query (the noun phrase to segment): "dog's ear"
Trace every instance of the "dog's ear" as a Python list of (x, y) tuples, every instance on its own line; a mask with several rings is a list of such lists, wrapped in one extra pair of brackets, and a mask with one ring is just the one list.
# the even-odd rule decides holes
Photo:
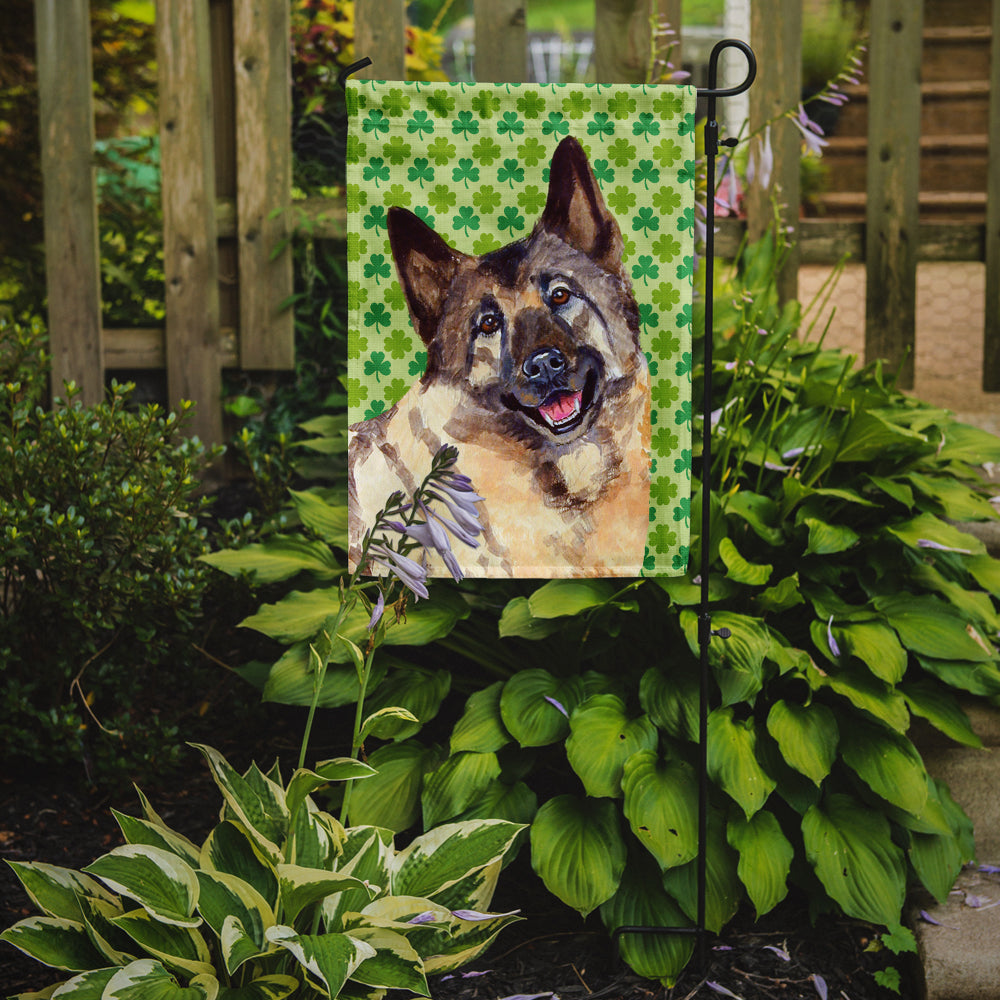
[(623, 246), (621, 233), (616, 221), (607, 208), (582, 147), (574, 137), (568, 136), (561, 141), (552, 157), (547, 201), (541, 220), (541, 226), (575, 248), (587, 254), (605, 269), (620, 274), (624, 273), (621, 260)]
[(421, 219), (406, 209), (393, 206), (388, 210), (388, 234), (393, 256), (415, 328), (423, 341), (428, 345), (435, 335), (449, 289), (463, 255), (452, 248)]

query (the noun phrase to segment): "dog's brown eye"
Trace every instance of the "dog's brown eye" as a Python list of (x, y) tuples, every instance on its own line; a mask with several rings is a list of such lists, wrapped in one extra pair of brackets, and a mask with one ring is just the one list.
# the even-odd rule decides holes
[(493, 314), (488, 314), (483, 316), (478, 325), (479, 332), (488, 335), (496, 333), (500, 325), (499, 318)]
[(570, 290), (563, 286), (557, 286), (550, 292), (549, 299), (551, 305), (556, 306), (561, 306), (566, 304), (570, 298)]

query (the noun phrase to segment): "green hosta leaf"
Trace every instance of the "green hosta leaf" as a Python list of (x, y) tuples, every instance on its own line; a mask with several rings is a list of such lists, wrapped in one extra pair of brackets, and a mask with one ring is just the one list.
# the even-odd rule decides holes
[(939, 595), (957, 611), (982, 628), (989, 634), (996, 635), (1000, 630), (1000, 618), (991, 595), (982, 591), (974, 590), (947, 578), (933, 566), (925, 562), (914, 567), (911, 573), (912, 589), (931, 591)]
[[(600, 906), (600, 914), (606, 928), (612, 933), (619, 927), (649, 926), (656, 927), (688, 927), (690, 922), (678, 905), (663, 889), (654, 866), (637, 857), (630, 858), (618, 889), (612, 897)], [(694, 940), (693, 935), (626, 933), (619, 938), (620, 955), (638, 975), (657, 980), (670, 988), (693, 954)]]
[(738, 722), (733, 717), (733, 708), (713, 709), (708, 718), (708, 773), (712, 780), (738, 803), (748, 818), (761, 808), (776, 784), (758, 763), (756, 755), (757, 738), (753, 718)]
[(852, 529), (845, 525), (834, 525), (815, 518), (806, 517), (803, 522), (808, 527), (808, 542), (805, 555), (830, 555), (845, 551), (857, 543), (860, 536)]
[(421, 800), (425, 828), (429, 828), (456, 817), (471, 805), (500, 774), (501, 769), (495, 753), (462, 752), (450, 756), (438, 769), (426, 776)]
[(7, 861), (9, 865), (36, 907), (48, 916), (59, 917), (78, 922), (84, 917), (78, 897), (89, 896), (113, 903), (115, 899), (97, 880), (74, 870), (38, 862)]
[(995, 434), (973, 426), (949, 420), (937, 458), (941, 462), (958, 461), (977, 466), (985, 462), (1000, 462), (1000, 440)]
[(956, 837), (951, 834), (928, 834), (915, 832), (910, 834), (909, 858), (913, 867), (925, 888), (942, 904), (946, 902), (964, 862), (963, 854)]
[(468, 697), (463, 715), (454, 726), (450, 743), (451, 752), (472, 751), (483, 753), (494, 752), (509, 743), (512, 738), (502, 723), (500, 707), (500, 697), (503, 687), (503, 681), (498, 681)]
[(639, 692), (639, 704), (655, 723), (669, 735), (680, 740), (697, 741), (699, 729), (699, 678), (693, 666), (685, 661), (675, 661), (668, 673), (658, 667), (651, 667), (641, 677)]
[(267, 937), (270, 942), (289, 951), (314, 980), (321, 984), (331, 997), (337, 996), (347, 980), (365, 960), (375, 957), (376, 951), (370, 944), (342, 933), (334, 933), (319, 935), (299, 935), (289, 926), (278, 925), (267, 930)]
[(889, 623), (897, 632), (904, 646), (918, 654), (944, 660), (968, 660), (974, 662), (983, 662), (996, 659), (995, 650), (963, 616), (936, 598), (929, 596), (886, 595), (874, 598), (875, 607), (885, 615)]
[[(699, 604), (701, 599), (701, 583), (694, 583), (690, 575), (673, 577), (654, 577), (653, 582), (668, 594), (673, 604), (683, 607), (687, 607)], [(740, 586), (721, 573), (709, 574), (709, 598), (711, 602), (723, 601), (737, 592)]]
[(875, 676), (891, 685), (897, 684), (906, 672), (907, 654), (893, 630), (877, 622), (860, 622), (833, 627), (833, 633), (842, 651), (856, 657), (864, 662)]
[(918, 656), (917, 660), (923, 669), (949, 686), (977, 695), (986, 696), (1000, 695), (1000, 669), (991, 662), (974, 663), (969, 661), (952, 661), (935, 659), (931, 657)]
[[(726, 841), (726, 827), (722, 814), (712, 811), (708, 817), (706, 855), (706, 893), (705, 926), (714, 933), (719, 933), (724, 925), (732, 918), (744, 896), (744, 890), (737, 873), (737, 857)], [(663, 872), (662, 882), (666, 890), (679, 904), (686, 915), (692, 920), (696, 920), (698, 907), (697, 874), (698, 860)]]
[(740, 518), (764, 541), (772, 547), (779, 547), (784, 539), (779, 506), (770, 497), (744, 490), (740, 490), (726, 499), (726, 514)]
[(126, 815), (113, 809), (112, 812), (127, 842), (131, 844), (143, 844), (155, 847), (171, 852), (192, 866), (198, 865), (199, 848), (184, 836), (160, 824)]
[(598, 579), (575, 580), (571, 579), (555, 579), (544, 584), (528, 598), (529, 609), (533, 617), (539, 619), (548, 619), (576, 615), (580, 613), (605, 604), (614, 596), (618, 589), (614, 582)]
[(900, 734), (855, 718), (850, 723), (849, 737), (841, 741), (840, 752), (845, 762), (874, 792), (906, 812), (920, 815), (927, 798), (927, 775), (920, 756), (909, 739)]
[(839, 736), (836, 720), (832, 711), (824, 705), (814, 702), (806, 706), (778, 699), (773, 705), (767, 718), (767, 730), (779, 745), (782, 757), (791, 767), (810, 778), (817, 787), (829, 773), (835, 760)]
[(656, 860), (662, 870), (685, 864), (698, 854), (697, 781), (689, 765), (677, 760), (660, 760), (653, 750), (645, 750), (634, 754), (625, 763), (622, 784), (624, 795), (624, 813), (635, 836)]
[(869, 410), (863, 410), (855, 416), (843, 438), (836, 456), (836, 462), (854, 462), (867, 461), (878, 458), (888, 450), (895, 447), (919, 446), (926, 444), (926, 438), (922, 435), (890, 422)]
[(249, 575), (255, 584), (267, 584), (289, 579), (302, 572), (307, 572), (321, 580), (329, 580), (344, 572), (327, 544), (295, 536), (272, 535), (264, 543), (252, 543), (237, 549), (223, 550), (200, 556), (201, 560), (232, 576)]
[(987, 499), (951, 476), (927, 476), (917, 473), (910, 473), (905, 477), (923, 495), (939, 505), (943, 516), (952, 521), (994, 520), (996, 513)]
[(929, 542), (936, 546), (976, 555), (984, 555), (986, 550), (983, 542), (929, 513), (922, 513), (916, 517), (898, 524), (887, 526), (886, 530), (910, 547), (923, 550), (926, 546), (921, 544)]
[(205, 745), (192, 744), (203, 753), (208, 762), (215, 781), (227, 805), (250, 833), (267, 858), (273, 862), (277, 861), (280, 855), (279, 846), (287, 831), (288, 816), (284, 791), (280, 786), (266, 778), (256, 782), (238, 774), (218, 752)]
[(202, 921), (195, 913), (199, 892), (198, 880), (192, 867), (171, 852), (146, 845), (124, 845), (99, 858), (84, 870), (100, 878), (111, 890), (136, 901), (154, 918), (164, 923), (184, 927), (195, 927)]
[(47, 966), (68, 971), (81, 971), (103, 966), (106, 960), (95, 949), (83, 924), (69, 919), (53, 917), (35, 916), (20, 921), (0, 933), (0, 940), (7, 942)]
[(320, 788), (334, 781), (356, 780), (370, 778), (377, 774), (376, 769), (361, 761), (348, 757), (332, 759), (317, 763), (314, 770), (299, 769), (293, 774), (286, 791), (286, 806), (290, 814), (296, 813), (307, 797)]
[(748, 562), (739, 552), (734, 543), (726, 536), (719, 543), (719, 554), (728, 570), (727, 576), (735, 582), (751, 586), (762, 586), (767, 583), (773, 570), (773, 564), (756, 564)]
[(976, 748), (983, 746), (982, 741), (973, 729), (969, 718), (950, 690), (930, 680), (911, 681), (901, 685), (900, 689), (911, 712), (925, 719), (950, 738), (963, 745)]
[(255, 933), (248, 929), (236, 915), (229, 915), (224, 918), (219, 935), (222, 956), (228, 972), (232, 974), (247, 962), (260, 957), (268, 951), (274, 951), (274, 945), (262, 946), (255, 938)]
[(379, 709), (367, 716), (362, 725), (359, 735), (360, 739), (364, 740), (371, 735), (379, 739), (391, 739), (397, 734), (411, 735), (420, 728), (421, 723), (417, 716), (404, 707), (393, 706)]
[(784, 611), (803, 603), (806, 599), (801, 595), (798, 572), (784, 578), (775, 585), (764, 590), (754, 598), (757, 606), (764, 613), (771, 612), (776, 613)]
[(584, 697), (583, 683), (579, 677), (560, 679), (542, 669), (529, 669), (517, 673), (505, 683), (500, 700), (501, 715), (504, 726), (522, 746), (544, 746), (563, 739), (569, 731), (569, 716)]
[(411, 667), (394, 671), (373, 692), (366, 702), (366, 707), (372, 711), (388, 708), (402, 708), (410, 712), (418, 721), (384, 720), (380, 727), (380, 738), (406, 739), (418, 732), (422, 725), (435, 717), (444, 698), (450, 689), (451, 675), (449, 671)]
[[(271, 667), (263, 684), (262, 700), (283, 704), (309, 706), (315, 697), (316, 676), (311, 663), (309, 642), (301, 642), (291, 645)], [(359, 694), (359, 682), (354, 666), (341, 666), (331, 663), (324, 674), (316, 707), (333, 708), (356, 702)], [(368, 686), (373, 689), (383, 680), (390, 657), (382, 656), (375, 658)], [(344, 643), (334, 643), (333, 655), (347, 657)]]
[(350, 889), (358, 889), (367, 890), (362, 881), (352, 876), (339, 872), (327, 871), (280, 863), (277, 867), (281, 897), (283, 918), (294, 921), (304, 908), (329, 896)]
[(1000, 560), (988, 555), (981, 555), (965, 559), (964, 564), (966, 568), (972, 575), (978, 584), (995, 597), (1000, 597)]
[(144, 910), (138, 909), (113, 918), (112, 923), (123, 931), (148, 953), (161, 961), (170, 968), (181, 970), (187, 975), (208, 975), (213, 973), (210, 953), (202, 935), (195, 929), (163, 923), (152, 917)]
[(532, 615), (527, 597), (516, 597), (509, 601), (502, 612), (499, 623), (499, 634), (500, 638), (517, 637), (533, 640), (543, 639), (561, 630), (565, 625), (557, 619), (549, 619), (537, 618)]
[(403, 989), (422, 996), (430, 996), (421, 957), (403, 935), (385, 928), (360, 926), (351, 930), (351, 936), (372, 946), (376, 955), (363, 961), (351, 975), (352, 980), (369, 986), (387, 989)]
[(612, 801), (562, 795), (547, 800), (538, 811), (530, 832), (532, 865), (550, 892), (585, 916), (612, 896), (617, 890), (625, 867), (626, 849), (620, 831), (616, 805)]
[(273, 907), (277, 904), (277, 877), (272, 864), (254, 842), (243, 825), (230, 821), (223, 821), (211, 832), (202, 847), (199, 868), (211, 872), (219, 872), (234, 876), (249, 884)]
[(806, 678), (814, 690), (825, 687), (848, 700), (852, 704), (884, 722), (898, 732), (905, 732), (909, 724), (909, 714), (901, 694), (873, 676), (866, 670), (842, 667), (829, 674), (824, 674), (812, 665), (807, 671)]
[[(728, 612), (715, 612), (712, 616), (712, 630), (729, 629), (730, 637), (713, 636), (709, 645), (708, 657), (723, 695), (723, 704), (728, 705), (752, 700), (763, 684), (763, 665), (771, 646), (770, 634), (762, 622), (749, 616)], [(697, 615), (690, 611), (682, 611), (680, 620), (693, 655), (700, 656)]]
[(538, 807), (536, 794), (523, 782), (519, 781), (510, 785), (501, 780), (495, 780), (485, 787), (477, 799), (456, 818), (460, 820), (495, 818), (506, 820), (510, 822), (527, 825), (532, 822)]
[(905, 892), (905, 867), (902, 852), (892, 841), (889, 823), (882, 814), (843, 794), (832, 794), (822, 803), (810, 808), (803, 819), (802, 828), (807, 858), (827, 892), (841, 907), (848, 916), (888, 926), (899, 923)]
[[(232, 975), (243, 961), (255, 956), (265, 950), (264, 930), (275, 923), (275, 917), (270, 905), (251, 885), (233, 876), (222, 873), (199, 871), (198, 876), (200, 886), (199, 911), (216, 935), (225, 943), (224, 927), (228, 920), (239, 922), (239, 932), (236, 936), (238, 940), (250, 939), (251, 953), (237, 955), (232, 947), (224, 948), (227, 970)], [(231, 929), (228, 934), (231, 939), (234, 933)]]
[(623, 766), (628, 758), (638, 750), (653, 750), (659, 741), (655, 724), (646, 715), (630, 720), (626, 715), (624, 702), (615, 695), (592, 695), (574, 710), (570, 722), (571, 733), (566, 742), (566, 754), (570, 765), (581, 780), (588, 795), (596, 797), (620, 798)]
[(219, 993), (219, 982), (210, 974), (198, 975), (185, 987), (180, 986), (175, 978), (156, 960), (140, 959), (117, 971), (108, 982), (102, 995), (102, 1000), (216, 1000)]
[(414, 824), (420, 815), (420, 797), (425, 773), (435, 767), (439, 759), (436, 751), (425, 747), (415, 741), (406, 741), (381, 747), (369, 756), (369, 762), (377, 772), (375, 776), (360, 783), (352, 789), (350, 804), (350, 818), (352, 825), (368, 825), (386, 828), (395, 832), (401, 832)]
[(347, 550), (348, 515), (348, 506), (329, 504), (318, 492), (289, 490), (293, 505), (303, 524), (326, 542)]
[(727, 841), (739, 854), (737, 872), (755, 908), (758, 919), (781, 901), (788, 894), (787, 880), (795, 850), (783, 833), (775, 815), (762, 809), (749, 820), (737, 816), (727, 826)]
[(219, 994), (218, 1000), (284, 1000), (292, 995), (300, 984), (299, 980), (287, 975), (274, 974), (260, 977), (245, 985), (238, 987), (223, 988)]
[(870, 475), (864, 478), (895, 501), (909, 510), (914, 506), (913, 490), (903, 482), (885, 477)]
[(522, 827), (502, 820), (477, 820), (443, 825), (417, 837), (393, 859), (392, 892), (396, 894), (419, 896), (433, 899), (454, 884), (480, 870), (499, 862), (510, 848)]

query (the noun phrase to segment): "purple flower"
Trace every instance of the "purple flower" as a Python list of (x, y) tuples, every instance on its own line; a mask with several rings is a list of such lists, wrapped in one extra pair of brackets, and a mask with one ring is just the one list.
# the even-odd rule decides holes
[(841, 655), (841, 650), (833, 635), (832, 628), (833, 617), (832, 613), (828, 620), (827, 635), (828, 645), (833, 656), (839, 658)]
[(801, 134), (808, 152), (818, 156), (822, 156), (822, 149), (829, 143), (821, 136), (825, 135), (822, 128), (808, 116), (801, 102), (797, 114), (789, 113), (789, 117)]
[(368, 624), (367, 629), (369, 632), (373, 631), (381, 619), (384, 612), (385, 603), (384, 598), (384, 594), (379, 589), (378, 597)]
[(747, 169), (747, 177), (748, 183), (752, 184), (756, 181), (765, 190), (769, 188), (774, 165), (774, 156), (771, 143), (770, 124), (765, 129), (762, 137), (758, 136), (756, 143), (751, 145)]
[(929, 539), (921, 538), (917, 540), (917, 547), (971, 555), (971, 550), (967, 549), (948, 546)]
[(827, 1000), (828, 994), (828, 988), (824, 978), (817, 974), (813, 974), (810, 978), (812, 979), (814, 987), (821, 1000)]
[(436, 920), (436, 914), (432, 911), (425, 911), (409, 919), (407, 923), (416, 925), (433, 922)]
[(427, 573), (426, 568), (414, 560), (391, 549), (386, 544), (376, 543), (369, 546), (369, 554), (374, 562), (386, 568), (392, 573), (409, 589), (417, 596), (425, 598), (429, 597), (426, 582)]
[(563, 715), (568, 718), (569, 714), (566, 709), (558, 700), (551, 696), (545, 695), (543, 699), (552, 705)]
[(473, 922), (485, 921), (500, 917), (513, 916), (518, 914), (521, 910), (516, 910), (505, 913), (488, 913), (465, 909), (451, 910), (452, 915), (462, 920)]

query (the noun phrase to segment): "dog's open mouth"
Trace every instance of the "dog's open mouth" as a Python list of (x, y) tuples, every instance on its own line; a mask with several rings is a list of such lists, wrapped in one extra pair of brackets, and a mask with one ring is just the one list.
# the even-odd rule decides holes
[(559, 392), (551, 394), (538, 409), (538, 413), (544, 422), (549, 428), (558, 433), (576, 426), (581, 420), (583, 409), (583, 391), (574, 392)]

